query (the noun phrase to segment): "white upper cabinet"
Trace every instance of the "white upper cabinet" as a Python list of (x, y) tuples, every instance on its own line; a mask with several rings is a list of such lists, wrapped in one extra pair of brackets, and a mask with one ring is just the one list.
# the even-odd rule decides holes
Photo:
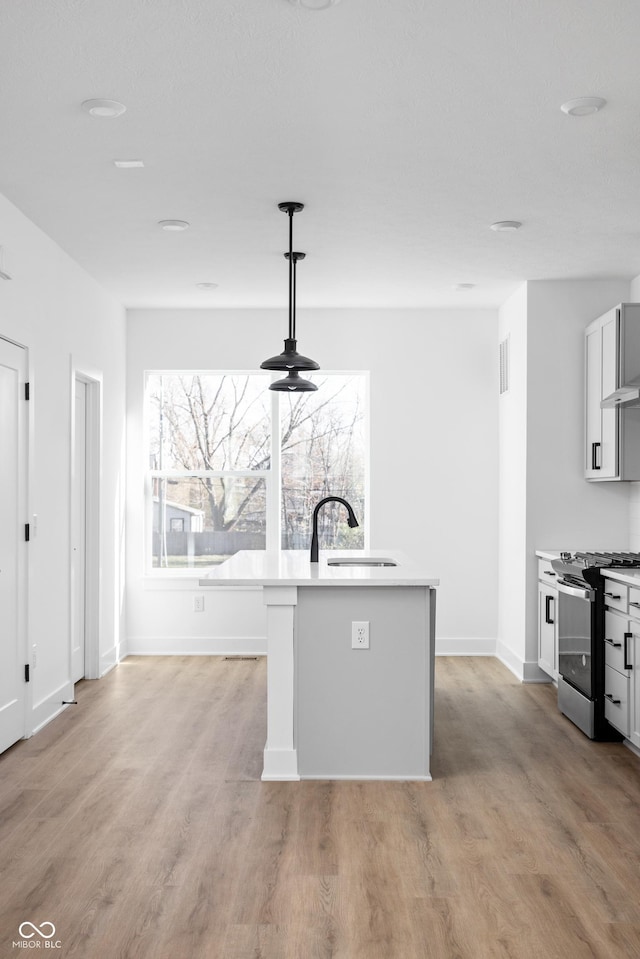
[(586, 406), (585, 477), (590, 480), (640, 480), (640, 408), (625, 405), (632, 393), (622, 389), (628, 377), (626, 371), (635, 368), (640, 370), (640, 304), (621, 304), (592, 322), (587, 328), (585, 334), (586, 362)]

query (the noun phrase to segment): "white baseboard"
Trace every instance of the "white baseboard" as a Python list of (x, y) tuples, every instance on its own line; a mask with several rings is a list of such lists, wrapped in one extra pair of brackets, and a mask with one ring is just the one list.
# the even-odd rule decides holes
[(27, 735), (31, 736), (38, 732), (67, 708), (67, 705), (63, 705), (63, 701), (69, 702), (73, 700), (74, 684), (70, 681), (63, 684), (43, 699), (34, 705), (31, 716), (31, 732)]
[(628, 749), (636, 756), (640, 758), (640, 748), (630, 741), (626, 739), (623, 741), (623, 745)]
[(127, 644), (127, 655), (180, 655), (184, 656), (209, 655), (266, 655), (267, 649), (267, 642), (266, 637), (231, 637), (135, 636), (129, 638)]
[[(132, 636), (125, 645), (126, 652), (120, 652), (119, 660), (126, 655), (267, 655), (267, 637), (232, 637)], [(496, 639), (485, 637), (436, 637), (436, 656), (496, 656)]]
[(507, 647), (499, 641), (496, 642), (496, 656), (521, 682), (523, 679), (523, 665), (522, 660), (518, 657)]
[(435, 650), (435, 656), (496, 656), (496, 642), (495, 638), (487, 637), (436, 637)]
[(537, 662), (530, 662), (528, 661), (523, 663), (523, 683), (541, 683), (546, 684), (553, 683), (552, 677), (539, 667)]
[(523, 661), (507, 647), (498, 641), (496, 645), (495, 655), (516, 677), (521, 683), (548, 683), (552, 682), (551, 677), (539, 668), (537, 662), (529, 661)]
[(432, 776), (411, 774), (403, 775), (371, 775), (315, 774), (302, 776), (300, 778), (306, 781), (322, 781), (329, 780), (352, 781), (389, 781), (412, 782), (432, 782)]
[(102, 678), (114, 668), (123, 659), (128, 655), (128, 643), (125, 641), (115, 645), (105, 653), (101, 654), (99, 665), (99, 674), (98, 678)]
[(297, 754), (296, 749), (272, 749), (265, 746), (263, 757), (263, 772), (261, 778), (264, 781), (297, 781), (301, 778), (298, 773)]

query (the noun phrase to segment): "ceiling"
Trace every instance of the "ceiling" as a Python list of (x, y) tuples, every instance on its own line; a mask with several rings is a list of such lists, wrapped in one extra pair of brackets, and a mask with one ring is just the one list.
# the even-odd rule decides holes
[[(640, 4), (633, 0), (394, 0), (344, 0), (328, 10), (312, 12), (279, 0), (2, 0), (0, 7), (0, 191), (128, 307), (274, 307), (286, 304), (288, 225), (276, 203), (292, 199), (306, 204), (294, 220), (295, 247), (308, 255), (298, 268), (298, 306), (355, 307), (496, 306), (524, 280), (640, 275)], [(96, 120), (82, 111), (81, 102), (97, 96), (122, 101), (128, 110), (118, 119)], [(596, 114), (576, 119), (559, 111), (564, 100), (587, 95), (603, 96), (608, 105)], [(156, 224), (169, 217), (187, 220), (191, 228), (181, 233), (165, 233)], [(522, 220), (518, 233), (490, 231), (492, 221)], [(144, 169), (116, 169), (114, 159), (143, 159)], [(197, 289), (199, 281), (219, 284), (213, 292)], [(452, 289), (459, 283), (476, 284), (469, 292)]]

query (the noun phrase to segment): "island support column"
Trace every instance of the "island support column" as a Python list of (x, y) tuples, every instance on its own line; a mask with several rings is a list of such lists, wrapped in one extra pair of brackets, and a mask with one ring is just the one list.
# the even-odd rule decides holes
[(264, 586), (262, 599), (267, 607), (267, 740), (264, 752), (264, 765), (261, 780), (283, 781), (299, 779), (297, 756), (294, 740), (294, 619), (297, 602), (297, 586), (280, 587)]

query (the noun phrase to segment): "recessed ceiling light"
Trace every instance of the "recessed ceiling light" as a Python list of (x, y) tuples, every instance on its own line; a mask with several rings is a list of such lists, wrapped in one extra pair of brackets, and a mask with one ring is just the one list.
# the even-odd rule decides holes
[(158, 224), (164, 231), (171, 232), (178, 232), (187, 230), (190, 225), (187, 221), (173, 219), (159, 221)]
[(516, 231), (521, 228), (522, 224), (520, 221), (509, 220), (505, 221), (498, 221), (490, 225), (490, 229), (497, 232), (511, 232)]
[(602, 109), (606, 104), (606, 100), (598, 97), (582, 97), (570, 100), (562, 104), (560, 108), (565, 114), (573, 116), (583, 116), (595, 113)]
[(339, 0), (288, 0), (292, 5), (311, 10), (323, 10), (335, 5), (341, 1)]
[(218, 284), (214, 282), (199, 282), (195, 285), (200, 289), (205, 290), (213, 290), (218, 288)]
[(143, 168), (145, 163), (141, 160), (133, 160), (114, 160), (114, 165), (118, 168), (122, 169)]
[(104, 119), (118, 117), (126, 111), (126, 106), (117, 101), (106, 99), (91, 99), (84, 101), (81, 105), (83, 110), (93, 117)]
[(458, 283), (453, 285), (453, 291), (463, 292), (471, 290), (475, 287), (475, 283)]

